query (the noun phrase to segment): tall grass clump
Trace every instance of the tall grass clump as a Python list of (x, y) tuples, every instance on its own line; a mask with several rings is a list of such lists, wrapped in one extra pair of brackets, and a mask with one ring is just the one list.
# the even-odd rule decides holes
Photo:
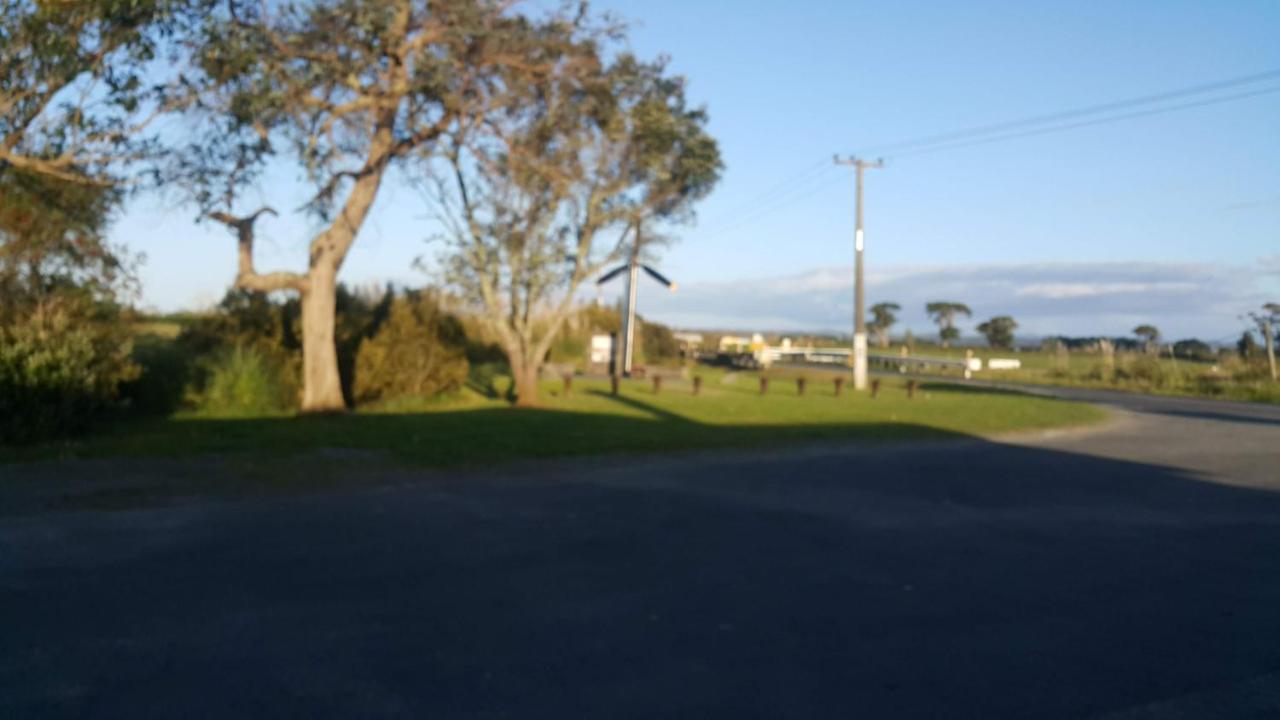
[(242, 417), (283, 414), (296, 407), (296, 391), (291, 391), (295, 384), (285, 381), (280, 363), (274, 362), (257, 349), (249, 346), (238, 346), (220, 352), (208, 360), (203, 368), (203, 386), (189, 395), (190, 403), (196, 413), (207, 416), (222, 417)]

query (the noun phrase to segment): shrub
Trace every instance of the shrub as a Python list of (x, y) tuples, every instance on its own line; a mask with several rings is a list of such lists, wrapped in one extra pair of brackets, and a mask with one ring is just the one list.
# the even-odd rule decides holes
[(468, 378), (467, 345), (465, 334), (457, 318), (443, 310), (435, 296), (428, 292), (411, 292), (394, 299), (385, 320), (375, 334), (359, 346), (355, 364), (353, 391), (356, 402), (371, 402), (405, 396), (429, 397), (459, 389)]
[(487, 398), (494, 399), (507, 396), (513, 390), (513, 386), (510, 382), (509, 371), (505, 362), (488, 362), (479, 364), (471, 364), (469, 369), (466, 386), (473, 391)]
[(122, 398), (131, 410), (143, 414), (167, 414), (179, 409), (183, 402), (193, 375), (193, 358), (185, 346), (171, 339), (151, 334), (140, 334), (133, 341), (132, 361), (141, 369), (138, 377), (122, 385), (120, 390)]
[[(1136, 355), (1124, 367), (1123, 376), (1154, 387), (1160, 387), (1166, 381), (1166, 371), (1158, 358), (1148, 355)], [(1122, 374), (1117, 372), (1118, 377)]]
[(679, 343), (675, 340), (672, 330), (668, 327), (659, 323), (646, 321), (640, 324), (640, 345), (645, 361), (651, 363), (656, 363), (673, 360), (679, 357)]
[(115, 405), (119, 384), (137, 374), (129, 358), (129, 332), (121, 306), (134, 289), (133, 258), (104, 238), (106, 225), (122, 194), (112, 187), (54, 178), (0, 163), (0, 443), (29, 442), (84, 431), (97, 415)]
[(267, 415), (287, 411), (296, 405), (296, 387), (284, 378), (284, 368), (254, 347), (236, 347), (218, 353), (203, 363), (203, 387), (188, 398), (199, 414), (224, 417)]
[(137, 368), (129, 360), (129, 345), (118, 325), (86, 323), (74, 327), (64, 321), (51, 324), (29, 322), (0, 329), (0, 441), (7, 444), (26, 443), (84, 432), (99, 414), (114, 404), (121, 383), (136, 376)]

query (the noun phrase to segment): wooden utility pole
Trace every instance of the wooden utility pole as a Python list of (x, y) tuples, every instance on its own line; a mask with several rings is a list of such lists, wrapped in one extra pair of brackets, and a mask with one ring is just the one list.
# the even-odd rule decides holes
[(854, 386), (855, 390), (864, 390), (867, 386), (867, 346), (866, 323), (864, 303), (864, 271), (863, 180), (864, 170), (868, 168), (877, 169), (885, 167), (882, 159), (871, 162), (855, 157), (843, 159), (836, 155), (835, 159), (836, 165), (846, 165), (855, 167), (856, 181), (855, 234), (854, 251), (854, 281), (853, 366)]

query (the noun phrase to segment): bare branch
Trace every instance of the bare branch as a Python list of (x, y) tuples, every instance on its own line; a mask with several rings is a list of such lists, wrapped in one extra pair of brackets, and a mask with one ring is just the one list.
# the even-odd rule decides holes
[(258, 273), (254, 268), (253, 249), (255, 238), (255, 223), (263, 214), (277, 215), (276, 211), (269, 207), (264, 207), (247, 216), (239, 217), (220, 211), (210, 212), (205, 216), (229, 227), (236, 232), (238, 238), (239, 262), (235, 283), (235, 287), (266, 292), (282, 290), (294, 290), (304, 293), (308, 288), (308, 279), (303, 275), (287, 272)]

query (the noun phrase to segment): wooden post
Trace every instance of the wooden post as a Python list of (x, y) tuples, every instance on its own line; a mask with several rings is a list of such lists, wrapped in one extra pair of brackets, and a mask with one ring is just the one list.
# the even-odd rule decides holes
[(700, 392), (702, 381), (702, 377), (695, 375), (692, 380), (692, 395), (697, 396)]
[(799, 377), (796, 379), (797, 395), (802, 397), (805, 393), (806, 382), (806, 378), (802, 377)]
[(906, 386), (908, 399), (914, 398), (918, 383), (916, 379), (909, 379)]
[(761, 395), (767, 394), (768, 388), (768, 378), (762, 376), (759, 380), (759, 390)]
[(871, 396), (873, 399), (877, 397), (880, 387), (881, 381), (878, 379), (873, 379), (870, 384)]
[(654, 375), (652, 379), (653, 389), (653, 393), (656, 395), (660, 393), (662, 382), (662, 375)]
[(616, 397), (619, 393), (619, 386), (620, 384), (618, 375), (612, 375), (610, 379), (611, 381), (611, 394)]
[(570, 396), (572, 389), (572, 374), (564, 374), (563, 377), (563, 391), (565, 396)]
[(834, 378), (834, 391), (837, 398), (841, 397), (845, 381), (845, 378), (842, 376), (838, 376)]

